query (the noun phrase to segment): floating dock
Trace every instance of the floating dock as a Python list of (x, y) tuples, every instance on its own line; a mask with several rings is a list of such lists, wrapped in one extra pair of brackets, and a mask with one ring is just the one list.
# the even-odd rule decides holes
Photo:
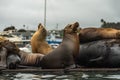
[(26, 73), (40, 73), (44, 72), (42, 73), (47, 72), (60, 72), (65, 73), (69, 72), (67, 73), (72, 72), (113, 72), (120, 71), (120, 68), (82, 68), (68, 69), (43, 69), (36, 67), (30, 67), (19, 69), (10, 69), (2, 68), (1, 66), (0, 71), (2, 73), (8, 72), (6, 73), (10, 72), (11, 73), (17, 73), (15, 72), (19, 73), (17, 72)]

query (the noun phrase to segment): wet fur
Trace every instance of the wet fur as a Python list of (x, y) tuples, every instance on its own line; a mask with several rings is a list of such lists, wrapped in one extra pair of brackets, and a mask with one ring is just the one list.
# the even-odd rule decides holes
[(21, 58), (21, 62), (20, 65), (29, 66), (33, 66), (40, 67), (40, 61), (44, 55), (42, 54), (36, 54), (38, 53), (34, 54), (36, 53), (32, 54), (34, 53), (29, 53), (22, 51), (19, 52)]

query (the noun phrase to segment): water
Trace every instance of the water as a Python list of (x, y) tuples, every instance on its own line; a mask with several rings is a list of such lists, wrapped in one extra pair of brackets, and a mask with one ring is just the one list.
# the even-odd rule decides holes
[(120, 80), (120, 72), (76, 72), (64, 73), (59, 72), (55, 73), (4, 73), (0, 74), (0, 80)]

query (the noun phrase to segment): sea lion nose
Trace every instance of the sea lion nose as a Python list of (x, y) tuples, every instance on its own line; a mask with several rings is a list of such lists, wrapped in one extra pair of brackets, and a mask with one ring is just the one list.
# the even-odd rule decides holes
[(79, 24), (80, 23), (76, 22), (72, 25), (73, 31), (77, 32), (78, 30)]

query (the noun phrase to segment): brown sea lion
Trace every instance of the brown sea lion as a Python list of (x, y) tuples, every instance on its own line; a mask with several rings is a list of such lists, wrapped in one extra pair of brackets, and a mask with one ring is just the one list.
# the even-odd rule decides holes
[(77, 29), (79, 25), (79, 23), (77, 22), (73, 23), (75, 24), (70, 24), (65, 27), (64, 30), (64, 34), (62, 43), (56, 48), (52, 51), (50, 52), (42, 58), (40, 64), (41, 62), (41, 67), (44, 69), (54, 69), (67, 68), (71, 68), (75, 67), (74, 57), (76, 57), (79, 52), (79, 37), (77, 33)]
[(83, 28), (85, 29), (81, 29), (79, 30), (80, 34), (79, 35), (80, 39), (79, 39), (81, 44), (84, 43), (98, 40), (107, 39), (120, 39), (120, 30), (115, 29), (111, 28)]
[[(3, 67), (12, 68), (13, 69), (13, 68), (16, 68), (17, 65), (16, 64), (19, 64), (20, 60), (19, 54), (17, 54), (19, 52), (19, 49), (13, 47), (13, 46), (10, 45), (14, 45), (15, 46), (16, 45), (9, 41), (8, 40), (4, 40), (4, 41), (0, 42), (0, 47), (1, 47), (0, 49), (1, 49), (0, 56), (1, 57), (1, 65), (3, 65)], [(11, 59), (11, 64), (10, 65), (8, 65), (9, 64), (7, 60), (8, 57), (13, 56), (13, 58)], [(12, 64), (12, 65), (11, 64)], [(14, 67), (15, 66), (15, 67)]]
[(31, 39), (31, 42), (32, 52), (35, 53), (48, 54), (51, 50), (52, 52), (52, 47), (50, 46), (46, 40), (47, 32), (43, 25), (41, 24), (38, 25), (38, 30), (34, 33)]

